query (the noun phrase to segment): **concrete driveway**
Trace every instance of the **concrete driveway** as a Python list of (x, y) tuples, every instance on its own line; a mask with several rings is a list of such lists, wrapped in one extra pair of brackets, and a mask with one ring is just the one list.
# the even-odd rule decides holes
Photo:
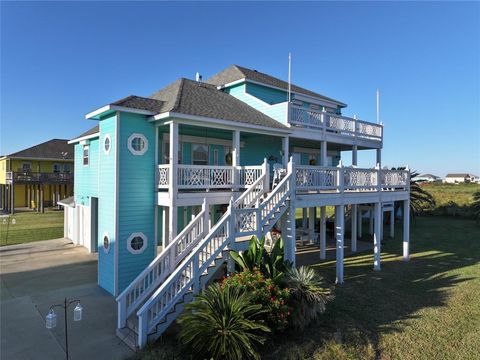
[(65, 358), (64, 310), (56, 307), (57, 319), (57, 327), (51, 331), (45, 328), (45, 317), (51, 305), (61, 303), (65, 299), (79, 299), (83, 307), (83, 319), (79, 322), (73, 322), (73, 304), (68, 310), (69, 359), (125, 359), (134, 353), (115, 336), (117, 314), (116, 303), (113, 297), (97, 285), (97, 255), (88, 253), (84, 247), (75, 247), (68, 239), (58, 239), (4, 247), (0, 247), (0, 297), (1, 343), (0, 356), (1, 360), (45, 359), (52, 360)]

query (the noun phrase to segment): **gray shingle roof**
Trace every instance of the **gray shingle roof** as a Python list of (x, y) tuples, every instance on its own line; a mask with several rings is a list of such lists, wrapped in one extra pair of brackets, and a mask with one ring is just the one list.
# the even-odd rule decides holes
[(182, 78), (152, 95), (151, 98), (162, 102), (162, 106), (159, 112), (174, 112), (189, 115), (200, 116), (231, 121), (253, 125), (261, 126), (280, 129), (288, 129), (287, 127), (259, 111), (230, 95), (217, 89), (214, 85), (194, 81)]
[(452, 174), (447, 174), (446, 177), (459, 177), (474, 176), (473, 174), (465, 173), (450, 173)]
[(26, 158), (54, 159), (73, 159), (74, 155), (74, 147), (72, 144), (68, 144), (68, 140), (60, 139), (53, 139), (40, 144), (39, 144), (23, 150), (8, 155), (9, 157)]
[[(261, 72), (236, 65), (232, 65), (206, 80), (207, 83), (217, 86), (221, 86), (244, 78), (250, 80), (283, 89), (288, 91), (288, 84), (287, 82)], [(339, 101), (314, 92), (296, 85), (292, 84), (291, 87), (292, 92), (307, 95), (335, 103), (345, 108), (346, 104)]]
[(99, 132), (99, 125), (97, 125), (83, 133), (76, 137), (74, 138), (79, 138), (84, 137), (86, 136), (95, 134)]
[(142, 97), (131, 95), (127, 97), (117, 101), (111, 104), (112, 105), (122, 106), (126, 107), (131, 108), (150, 111), (156, 114), (162, 112), (163, 101), (156, 100), (156, 99)]

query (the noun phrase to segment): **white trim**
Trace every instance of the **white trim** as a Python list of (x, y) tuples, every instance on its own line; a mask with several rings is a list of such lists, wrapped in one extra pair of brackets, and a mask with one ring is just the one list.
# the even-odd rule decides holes
[[(88, 167), (90, 164), (90, 144), (83, 144), (82, 147), (82, 163), (83, 167)], [(88, 153), (87, 160), (88, 158), (88, 162), (89, 163), (85, 164), (85, 147), (87, 147)]]
[[(103, 250), (105, 254), (109, 254), (111, 246), (111, 240), (108, 232), (107, 231), (103, 233), (102, 240), (102, 244)], [(104, 245), (105, 243), (105, 237), (109, 238), (108, 239), (108, 247), (106, 250)]]
[[(197, 143), (211, 145), (227, 146), (231, 147), (232, 143), (232, 140), (221, 139), (212, 137), (203, 138), (203, 137), (187, 135), (179, 135), (179, 143)], [(163, 136), (163, 141), (165, 142), (169, 142), (169, 133), (164, 133)], [(246, 143), (242, 140), (241, 144), (242, 148), (245, 144)]]
[[(158, 231), (158, 208), (157, 201), (158, 203), (156, 196), (154, 196), (154, 207), (155, 205), (154, 218), (154, 242), (153, 247), (154, 245), (154, 249), (155, 257), (157, 254)], [(159, 140), (159, 128), (157, 125), (155, 128), (155, 165), (158, 166)], [(158, 177), (158, 171), (159, 170), (155, 169), (155, 180), (153, 186), (153, 190), (155, 195), (158, 193), (158, 187), (157, 185), (159, 180)]]
[(118, 222), (119, 214), (119, 156), (120, 150), (119, 146), (120, 142), (119, 140), (120, 132), (120, 112), (116, 111), (115, 128), (115, 180), (114, 187), (115, 197), (114, 201), (115, 201), (114, 207), (115, 211), (114, 220), (115, 237), (114, 262), (114, 296), (118, 296), (119, 278), (119, 268), (118, 270), (119, 262), (119, 220)]
[[(148, 141), (146, 137), (143, 134), (139, 133), (132, 133), (129, 137), (127, 141), (127, 146), (129, 151), (134, 155), (139, 156), (144, 154), (148, 149)], [(144, 146), (141, 150), (137, 150), (133, 148), (132, 143), (134, 139), (139, 138), (140, 138), (144, 142)]]
[(241, 130), (250, 129), (257, 130), (254, 132), (261, 134), (266, 134), (274, 136), (282, 136), (291, 133), (291, 130), (287, 128), (285, 129), (256, 125), (245, 123), (228, 120), (225, 120), (201, 116), (190, 115), (172, 112), (165, 112), (152, 117), (151, 121), (163, 120), (169, 118), (176, 118), (176, 120), (184, 120), (182, 121), (175, 121), (179, 123), (188, 124), (199, 126), (197, 121), (201, 122), (200, 126), (215, 125), (213, 127), (229, 130)]
[(109, 105), (104, 106), (85, 115), (85, 119), (95, 119), (97, 116), (109, 111), (124, 112), (145, 115), (155, 115), (155, 113), (151, 111), (120, 106), (114, 105), (109, 104)]
[[(130, 235), (127, 240), (127, 249), (130, 253), (135, 255), (143, 253), (147, 247), (148, 241), (148, 237), (142, 232), (135, 232)], [(132, 240), (137, 237), (138, 237), (142, 238), (143, 242), (143, 244), (141, 248), (137, 250), (133, 249), (131, 245)]]
[(73, 144), (81, 141), (99, 137), (100, 132), (99, 132), (92, 134), (77, 138), (75, 138), (67, 142), (69, 144)]
[(237, 80), (223, 85), (217, 86), (217, 88), (218, 90), (229, 87), (240, 84), (244, 82), (246, 82), (246, 78), (244, 78)]
[[(104, 137), (102, 142), (104, 154), (108, 156), (110, 153), (112, 145), (111, 137), (110, 134), (107, 133)], [(107, 139), (109, 140), (109, 146), (108, 150), (105, 148), (105, 144)]]

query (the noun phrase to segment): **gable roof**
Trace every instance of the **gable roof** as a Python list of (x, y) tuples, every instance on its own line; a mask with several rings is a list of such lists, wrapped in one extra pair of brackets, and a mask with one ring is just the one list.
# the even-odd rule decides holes
[(475, 177), (475, 175), (467, 173), (450, 173), (452, 174), (447, 174), (446, 177), (465, 177), (469, 176), (468, 177), (472, 176)]
[(74, 158), (74, 148), (72, 144), (68, 144), (68, 140), (62, 139), (53, 139), (40, 144), (39, 144), (23, 150), (7, 155), (8, 157), (17, 158), (25, 158), (48, 159), (69, 160)]
[(170, 112), (232, 121), (247, 124), (287, 130), (289, 128), (284, 125), (229, 94), (219, 90), (213, 85), (182, 78), (152, 95), (151, 98), (162, 102), (161, 112)]
[(99, 132), (99, 125), (97, 125), (83, 133), (76, 137), (74, 138), (79, 138), (95, 134)]
[(150, 111), (156, 114), (162, 112), (163, 101), (155, 100), (157, 99), (148, 98), (132, 95), (117, 101), (110, 105), (114, 105), (131, 108), (143, 110)]
[[(288, 82), (279, 79), (261, 72), (236, 65), (232, 65), (209, 78), (206, 82), (216, 86), (220, 86), (228, 84), (238, 80), (245, 79), (261, 83), (270, 86), (279, 88), (284, 90), (288, 90)], [(306, 95), (338, 104), (342, 107), (346, 107), (347, 105), (339, 101), (314, 92), (291, 83), (291, 88), (292, 92)]]

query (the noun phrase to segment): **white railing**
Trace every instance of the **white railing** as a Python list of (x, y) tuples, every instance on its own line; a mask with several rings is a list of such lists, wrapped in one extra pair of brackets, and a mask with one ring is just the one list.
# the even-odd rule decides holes
[[(375, 168), (372, 169), (364, 168), (345, 167), (341, 166), (335, 167), (305, 166), (294, 166), (294, 172), (295, 186), (296, 190), (305, 191), (324, 191), (331, 192), (360, 191), (385, 191), (399, 189), (409, 190), (409, 170), (386, 170)], [(381, 179), (381, 183), (379, 186), (379, 179)]]
[[(175, 167), (177, 172), (177, 189), (210, 189), (233, 188), (241, 188), (251, 186), (264, 172), (264, 165), (254, 166), (227, 166), (205, 165), (191, 165), (179, 164)], [(157, 166), (157, 179), (158, 187), (162, 189), (169, 188), (171, 180), (172, 165), (168, 164), (163, 164)]]
[(334, 190), (337, 188), (338, 168), (334, 167), (326, 167), (304, 166), (295, 166), (295, 170), (296, 190), (309, 190), (313, 188), (321, 190)]
[(353, 136), (359, 138), (382, 141), (383, 133), (383, 126), (378, 124), (371, 123), (343, 116), (315, 110), (297, 107), (290, 105), (289, 118), (289, 123), (298, 126), (314, 128), (346, 136)]
[[(253, 183), (249, 184), (251, 180), (245, 181), (246, 175), (244, 175), (244, 183), (250, 186), (242, 194), (238, 199), (234, 201), (234, 208), (240, 208), (251, 207), (255, 205), (259, 200), (263, 194), (269, 190), (269, 166), (265, 158), (261, 169), (246, 169), (243, 174), (248, 174), (245, 171), (250, 170), (250, 175), (252, 178), (257, 177), (257, 178)], [(259, 171), (259, 174), (255, 173)]]
[(381, 170), (382, 187), (387, 188), (400, 188), (407, 189), (410, 184), (410, 172), (407, 170)]
[(152, 295), (138, 311), (137, 315), (139, 319), (139, 345), (142, 347), (147, 342), (147, 334), (156, 328), (157, 323), (163, 319), (187, 291), (192, 291), (197, 294), (200, 290), (200, 277), (230, 243), (234, 238), (234, 234), (232, 233), (231, 214), (233, 207), (231, 202), (227, 211), (201, 242), (197, 246), (194, 251), (189, 254), (174, 271), (169, 277)]
[(204, 236), (207, 232), (208, 228), (208, 210), (206, 210), (206, 202), (204, 201), (201, 211), (167, 247), (148, 265), (116, 299), (118, 307), (118, 328), (122, 328), (126, 325), (126, 320), (153, 291), (162, 283), (181, 261), (185, 258)]

